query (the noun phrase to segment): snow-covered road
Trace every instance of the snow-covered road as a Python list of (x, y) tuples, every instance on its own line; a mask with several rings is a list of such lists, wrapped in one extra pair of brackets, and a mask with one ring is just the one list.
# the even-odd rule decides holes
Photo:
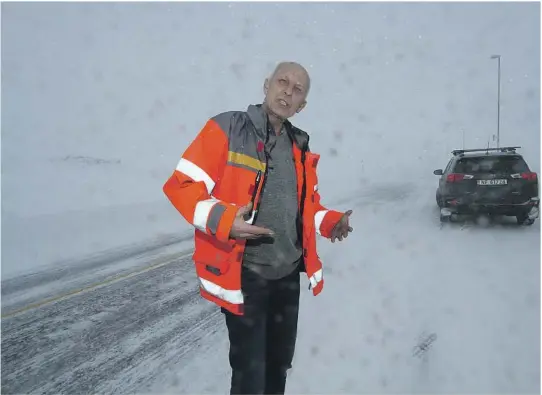
[[(485, 228), (470, 224), (440, 224), (429, 185), (406, 184), (366, 186), (365, 193), (339, 203), (340, 208), (353, 207), (355, 232), (343, 243), (333, 244), (320, 240), (320, 254), (326, 266), (325, 291), (316, 298), (311, 295), (304, 280), (298, 346), (288, 385), (289, 393), (538, 393), (540, 380), (539, 352), (540, 348), (540, 229), (538, 221), (533, 227), (518, 227), (511, 218)], [(221, 314), (215, 307), (200, 298), (189, 255), (170, 246), (143, 256), (128, 271), (120, 262), (104, 276), (104, 268), (92, 274), (67, 275), (65, 289), (91, 287), (85, 291), (2, 319), (2, 393), (226, 393), (229, 379), (226, 333)], [(22, 305), (20, 294), (35, 295), (33, 300), (24, 300), (25, 305), (51, 297), (33, 291), (41, 282), (35, 277), (25, 289), (22, 279), (3, 290), (3, 315)], [(417, 344), (432, 336), (433, 341), (421, 357), (413, 355)], [(120, 274), (124, 278), (106, 283)]]
[[(164, 247), (165, 253), (140, 256), (138, 263), (127, 269), (121, 269), (120, 260), (110, 261), (108, 274), (104, 275), (104, 267), (98, 271), (97, 264), (88, 267), (83, 271), (80, 264), (76, 273), (63, 272), (60, 281), (65, 281), (64, 285), (55, 287), (54, 295), (41, 294), (38, 289), (48, 286), (51, 291), (51, 273), (45, 272), (15, 281), (3, 289), (2, 326), (2, 393), (120, 393), (141, 392), (158, 380), (165, 367), (182, 365), (200, 346), (209, 344), (204, 338), (216, 330), (217, 311), (200, 300), (190, 260), (190, 253), (184, 252), (171, 253)], [(36, 295), (21, 302), (20, 295)]]

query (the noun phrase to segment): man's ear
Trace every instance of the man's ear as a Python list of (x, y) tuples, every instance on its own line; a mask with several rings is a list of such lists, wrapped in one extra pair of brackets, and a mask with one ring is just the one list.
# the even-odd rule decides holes
[(267, 77), (264, 82), (264, 87), (263, 85), (264, 91), (264, 93), (266, 96), (269, 88), (269, 80)]
[(298, 108), (296, 111), (296, 113), (300, 113), (305, 107), (307, 103), (305, 100)]

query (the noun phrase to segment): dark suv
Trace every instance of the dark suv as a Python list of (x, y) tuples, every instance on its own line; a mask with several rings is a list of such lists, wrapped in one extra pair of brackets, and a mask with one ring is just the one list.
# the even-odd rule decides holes
[(520, 147), (503, 147), (496, 148), (457, 150), (452, 151), (453, 156), (444, 170), (440, 169), (434, 171), (435, 175), (441, 176), (436, 194), (437, 203), (441, 210), (440, 217), (441, 221), (448, 221), (460, 214), (477, 214), (515, 216), (519, 224), (532, 225), (539, 214), (538, 178), (536, 173), (532, 172), (522, 156), (515, 151)]

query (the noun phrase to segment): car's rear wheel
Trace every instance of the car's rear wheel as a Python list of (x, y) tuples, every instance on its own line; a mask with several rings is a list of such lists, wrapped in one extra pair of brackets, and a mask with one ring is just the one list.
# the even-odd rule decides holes
[(446, 215), (443, 215), (441, 212), (440, 217), (440, 221), (442, 222), (449, 223), (453, 223), (458, 221), (458, 214), (454, 213)]
[(444, 203), (442, 197), (437, 192), (436, 197), (436, 201), (439, 208), (443, 208), (444, 207)]
[(523, 214), (520, 214), (516, 215), (516, 217), (518, 225), (524, 225), (529, 226), (534, 224), (535, 220), (530, 218), (529, 218), (527, 214), (521, 213)]

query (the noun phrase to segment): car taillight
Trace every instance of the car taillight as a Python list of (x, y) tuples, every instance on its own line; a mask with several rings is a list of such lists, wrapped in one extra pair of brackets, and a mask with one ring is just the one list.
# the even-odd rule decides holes
[(531, 181), (536, 181), (537, 179), (537, 173), (533, 172), (523, 172), (525, 173), (521, 173), (521, 177), (526, 180)]
[(473, 177), (472, 175), (456, 173), (452, 173), (447, 176), (447, 182), (453, 183), (455, 182), (459, 182), (463, 180), (472, 179)]
[(524, 173), (520, 173), (512, 174), (511, 177), (516, 179), (520, 179), (521, 178), (530, 181), (537, 181), (537, 173), (533, 172), (522, 172)]
[(455, 182), (459, 182), (459, 181), (463, 180), (464, 176), (463, 174), (453, 173), (452, 173), (447, 176), (447, 182), (451, 182), (451, 183)]

